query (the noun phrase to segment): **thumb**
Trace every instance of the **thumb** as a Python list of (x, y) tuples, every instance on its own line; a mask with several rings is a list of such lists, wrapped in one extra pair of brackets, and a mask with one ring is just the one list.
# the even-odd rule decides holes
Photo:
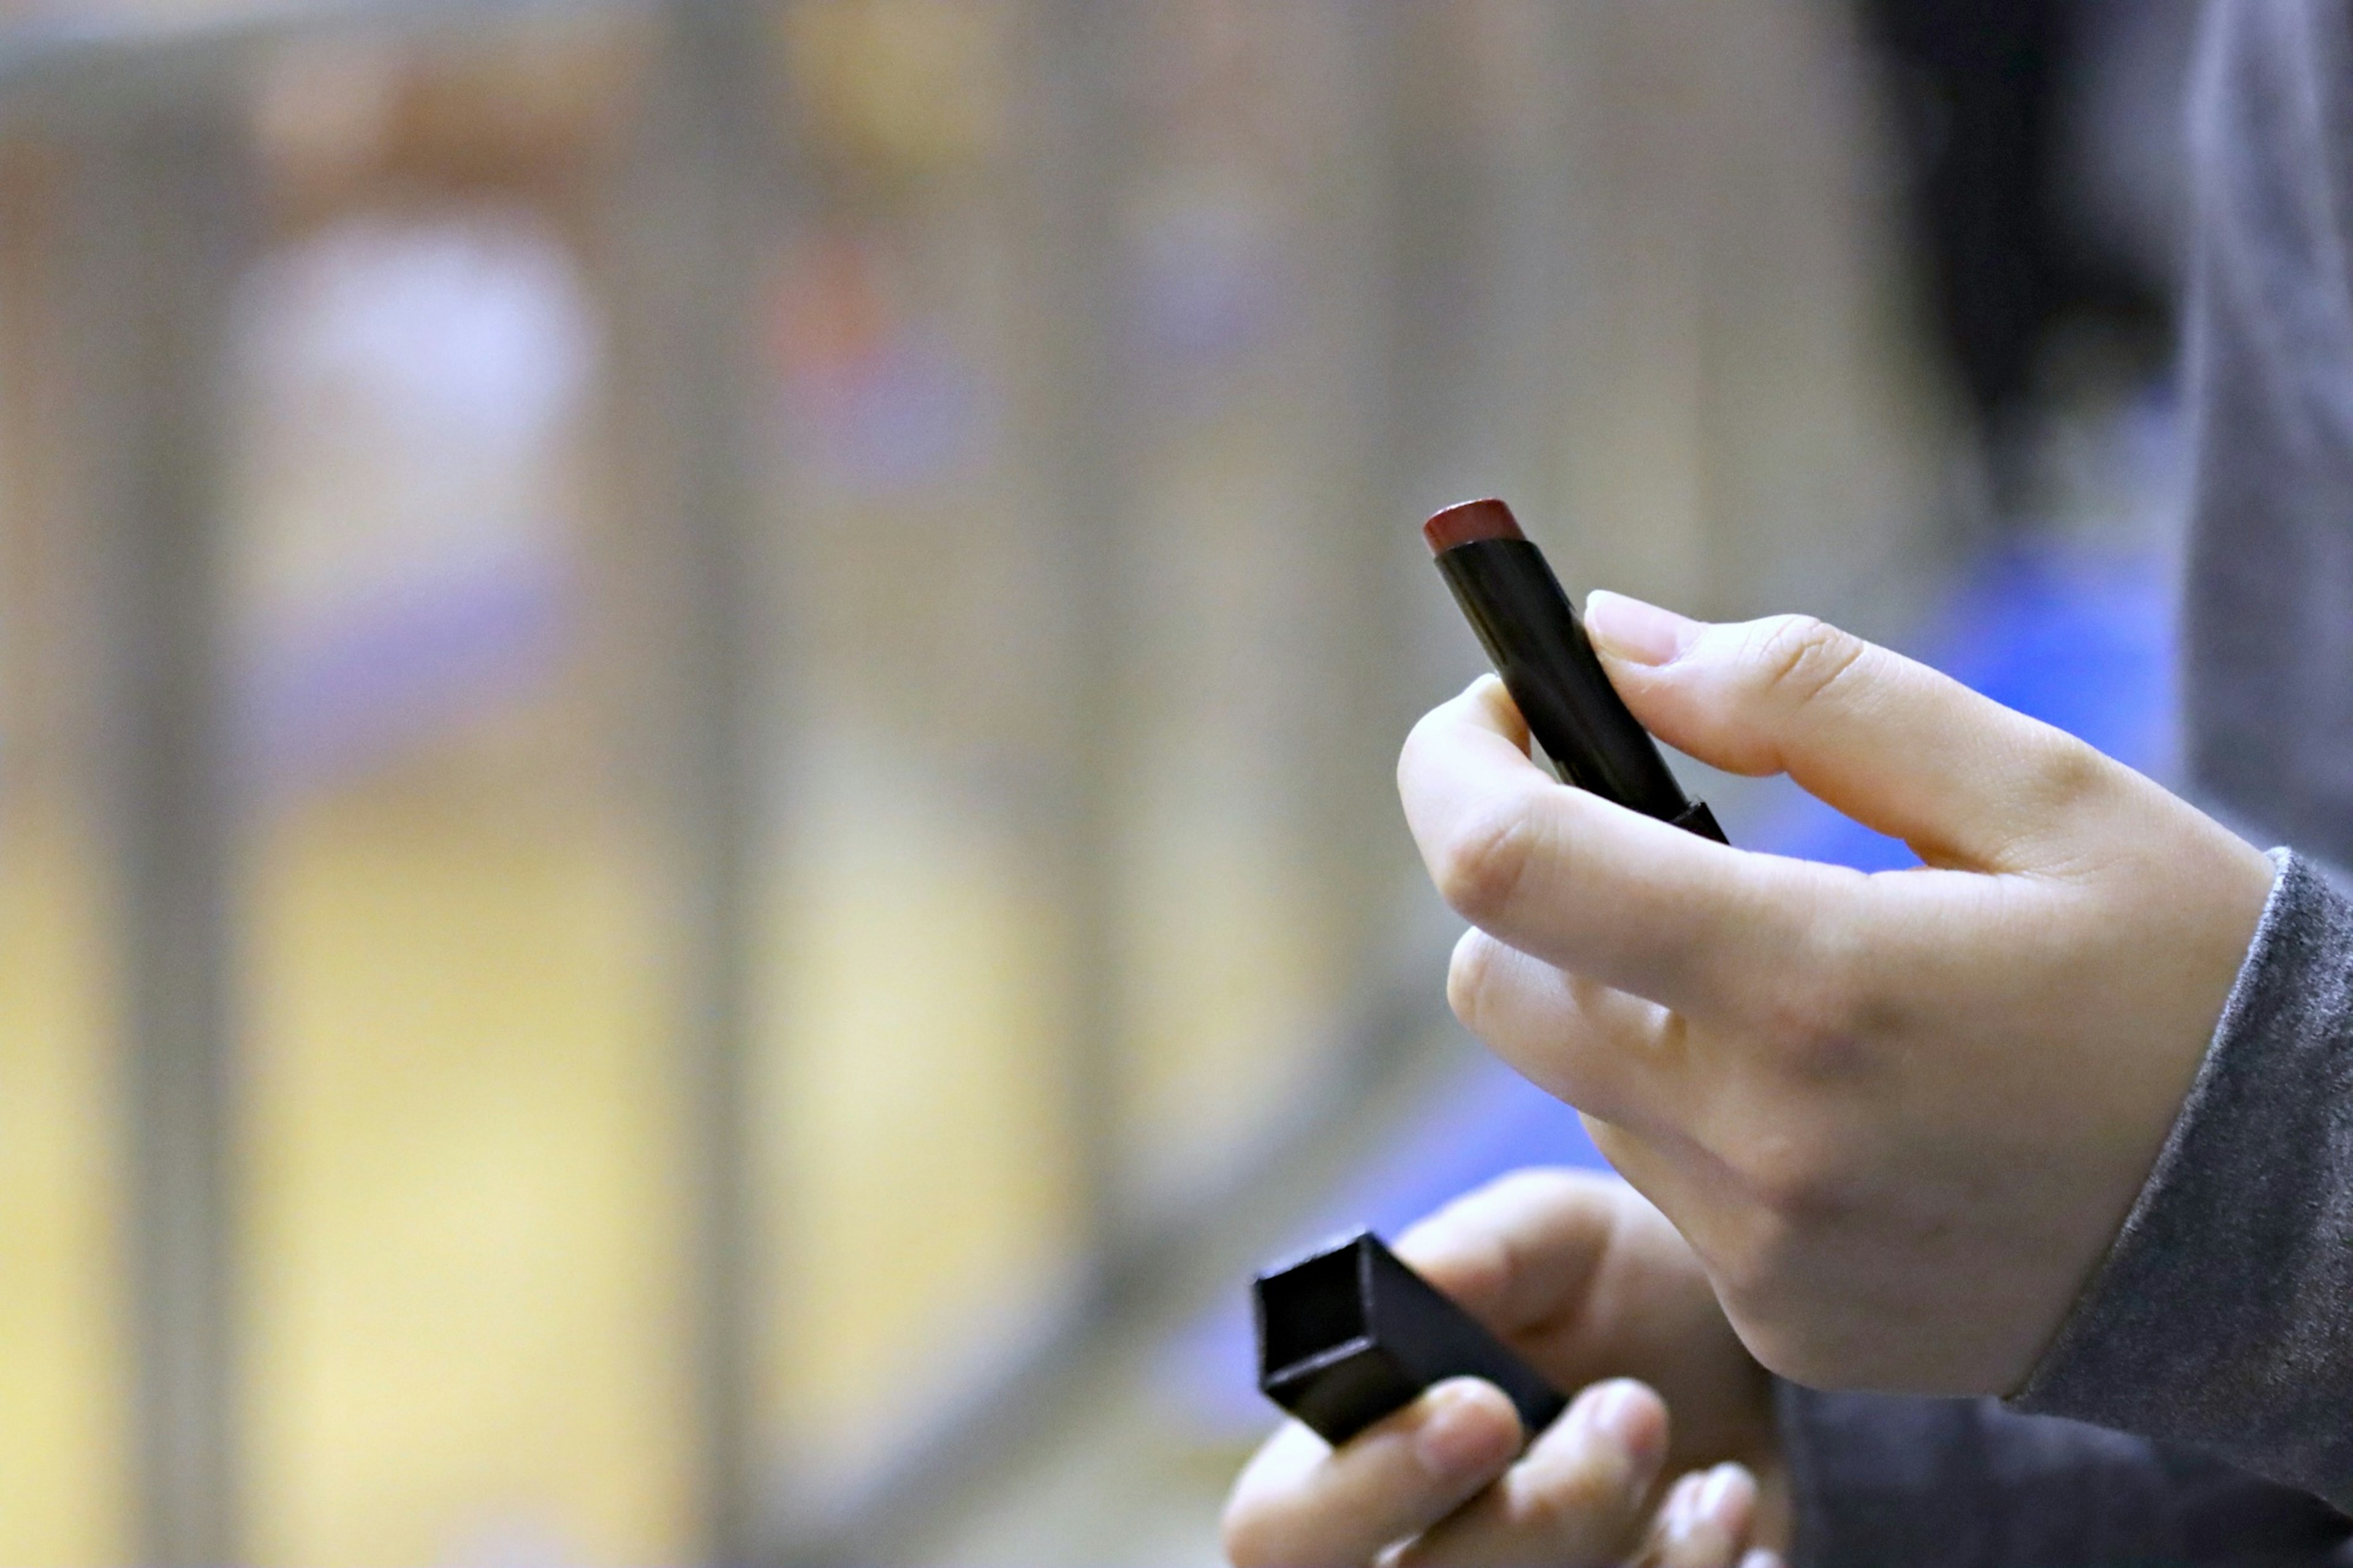
[(1588, 601), (1587, 627), (1615, 686), (1637, 717), (1660, 738), (1705, 763), (1745, 775), (1786, 773), (1803, 788), (1847, 816), (1905, 842), (1930, 865), (2015, 869), (2026, 843), (2040, 837), (2115, 764), (2073, 737), (2008, 709), (1917, 663), (1810, 617), (1786, 616), (1737, 624), (1704, 624), (1623, 595), (1596, 591)]

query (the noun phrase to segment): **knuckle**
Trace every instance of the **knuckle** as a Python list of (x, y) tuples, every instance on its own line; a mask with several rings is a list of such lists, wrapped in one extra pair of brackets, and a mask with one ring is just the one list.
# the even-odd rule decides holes
[(1835, 686), (1862, 658), (1866, 646), (1860, 639), (1811, 616), (1783, 616), (1759, 623), (1760, 633), (1755, 651), (1756, 679), (1763, 693), (1791, 708), (1801, 708), (1818, 700)]
[(1738, 1249), (1736, 1270), (1750, 1289), (1761, 1288), (1783, 1276), (1789, 1249), (1796, 1236), (1827, 1228), (1851, 1207), (1841, 1145), (1834, 1137), (1803, 1136), (1780, 1130), (1755, 1136), (1727, 1162), (1750, 1205), (1755, 1224)]
[(2097, 796), (2108, 783), (2112, 763), (2094, 749), (2073, 737), (2058, 735), (2031, 773), (2036, 804), (2052, 812), (2064, 812)]
[(1819, 1087), (1852, 1079), (1866, 1070), (1869, 1055), (1855, 1003), (1844, 987), (1832, 980), (1820, 979), (1783, 983), (1759, 1001), (1761, 1031), (1779, 1073), (1803, 1085)]
[(1476, 1034), (1498, 956), (1498, 943), (1475, 928), (1456, 943), (1449, 966), (1446, 989), (1449, 1005), (1464, 1026)]
[(1751, 996), (1752, 1016), (1779, 1072), (1795, 1083), (1817, 1089), (1860, 1079), (1873, 1073), (1880, 1060), (1882, 1044), (1905, 1031), (1905, 1009), (1883, 982), (1883, 956), (1867, 932), (1847, 921), (1824, 921), (1810, 929), (1799, 952)]
[(1536, 824), (1528, 803), (1515, 802), (1473, 821), (1447, 840), (1435, 858), (1433, 879), (1441, 897), (1455, 912), (1476, 926), (1511, 909), (1535, 856)]
[(1751, 999), (1755, 1026), (1776, 1075), (1799, 1087), (1818, 1089), (1854, 1079), (1868, 1071), (1873, 1053), (1867, 1042), (1869, 1009), (1844, 981), (1827, 975), (1784, 979)]

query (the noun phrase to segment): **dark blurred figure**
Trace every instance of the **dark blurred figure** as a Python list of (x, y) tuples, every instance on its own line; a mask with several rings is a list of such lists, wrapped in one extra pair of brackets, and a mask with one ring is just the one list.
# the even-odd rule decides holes
[(2161, 168), (2179, 166), (2177, 128), (2190, 8), (2164, 0), (1862, 0), (1867, 30), (1889, 59), (1900, 145), (1909, 167), (1915, 226), (1937, 322), (1980, 430), (1997, 510), (2015, 510), (2030, 426), (2047, 388), (2053, 336), (2064, 327), (2090, 326), (2143, 377), (2161, 366), (2169, 350), (2176, 193), (2148, 180), (2149, 153), (2162, 150)]

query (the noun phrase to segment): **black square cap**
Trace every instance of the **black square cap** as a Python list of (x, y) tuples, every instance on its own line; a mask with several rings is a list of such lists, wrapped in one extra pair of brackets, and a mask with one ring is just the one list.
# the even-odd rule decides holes
[(1412, 1401), (1427, 1387), (1454, 1376), (1476, 1376), (1496, 1384), (1514, 1401), (1525, 1433), (1532, 1437), (1559, 1415), (1566, 1399), (1488, 1331), (1395, 1256), (1374, 1233), (1364, 1230), (1255, 1279), (1261, 1390), (1335, 1446)]

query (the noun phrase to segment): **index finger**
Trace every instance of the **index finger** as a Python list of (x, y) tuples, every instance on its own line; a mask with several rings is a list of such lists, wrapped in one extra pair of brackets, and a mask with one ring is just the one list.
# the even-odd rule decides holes
[(1528, 759), (1524, 728), (1500, 681), (1487, 676), (1418, 723), (1401, 754), (1398, 778), (1409, 824), (1440, 896), (1466, 920), (1519, 951), (1683, 1012), (1746, 1014), (1800, 972), (1826, 930), (1843, 929), (1861, 902), (1866, 878), (1852, 870), (1730, 848), (1551, 780)]

